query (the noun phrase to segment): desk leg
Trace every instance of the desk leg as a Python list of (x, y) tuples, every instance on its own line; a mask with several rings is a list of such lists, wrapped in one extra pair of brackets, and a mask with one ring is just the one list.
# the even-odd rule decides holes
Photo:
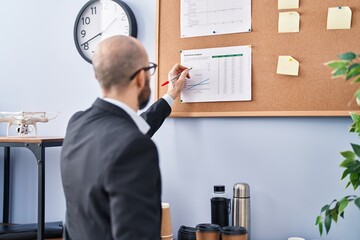
[(45, 215), (45, 150), (42, 146), (41, 149), (41, 153), (38, 160), (38, 229), (37, 240), (44, 240), (44, 235)]
[(9, 223), (9, 202), (10, 182), (10, 147), (4, 147), (4, 180), (3, 199), (3, 223)]

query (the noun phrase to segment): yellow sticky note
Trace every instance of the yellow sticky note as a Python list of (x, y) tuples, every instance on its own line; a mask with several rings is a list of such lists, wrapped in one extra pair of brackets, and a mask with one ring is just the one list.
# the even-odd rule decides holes
[(299, 8), (299, 0), (278, 0), (278, 9), (294, 9)]
[(327, 28), (328, 29), (350, 29), (351, 27), (352, 12), (350, 8), (351, 7), (345, 6), (341, 7), (333, 7), (328, 9)]
[(278, 61), (277, 70), (277, 74), (286, 75), (298, 76), (299, 70), (299, 62), (291, 56), (279, 56)]
[(290, 12), (283, 12), (279, 13), (278, 32), (280, 33), (295, 32), (299, 32), (300, 24), (300, 14), (297, 12), (294, 11)]

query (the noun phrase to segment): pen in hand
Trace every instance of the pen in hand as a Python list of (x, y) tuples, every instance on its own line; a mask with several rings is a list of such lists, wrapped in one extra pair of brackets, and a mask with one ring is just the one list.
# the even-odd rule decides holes
[[(179, 74), (175, 76), (169, 80), (164, 82), (164, 83), (161, 84), (161, 86), (164, 86), (170, 83), (171, 82), (172, 82), (176, 79), (180, 77), (182, 73), (179, 73)], [(190, 71), (192, 68), (193, 67), (190, 67), (186, 69)]]

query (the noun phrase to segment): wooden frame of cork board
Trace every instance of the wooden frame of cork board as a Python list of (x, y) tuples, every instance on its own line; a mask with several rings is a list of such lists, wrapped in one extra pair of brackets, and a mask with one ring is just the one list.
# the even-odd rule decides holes
[[(160, 97), (167, 91), (167, 87), (160, 87), (161, 83), (167, 80), (167, 74), (174, 64), (180, 62), (180, 50), (184, 50), (245, 45), (252, 45), (252, 101), (240, 102), (181, 103), (177, 100), (173, 107), (172, 117), (220, 117), (251, 116), (349, 116), (349, 112), (357, 112), (358, 108), (354, 100), (353, 96), (358, 86), (349, 83), (342, 79), (331, 79), (331, 69), (322, 63), (336, 59), (337, 55), (349, 51), (360, 52), (360, 7), (357, 0), (324, 0), (318, 1), (300, 0), (300, 8), (289, 10), (277, 10), (277, 0), (252, 0), (252, 32), (201, 37), (185, 38), (180, 38), (180, 0), (157, 0), (157, 18), (156, 53), (158, 68), (156, 81), (156, 98)], [(350, 30), (326, 30), (328, 7), (335, 7), (340, 5), (349, 6), (352, 11), (352, 22)], [(300, 15), (300, 33), (278, 33), (278, 13), (288, 11), (297, 11)], [(279, 55), (290, 55), (300, 62), (299, 77), (276, 75), (277, 63)]]

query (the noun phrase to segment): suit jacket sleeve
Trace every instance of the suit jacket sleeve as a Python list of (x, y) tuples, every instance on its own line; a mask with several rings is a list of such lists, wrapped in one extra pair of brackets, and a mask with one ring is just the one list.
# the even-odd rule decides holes
[(139, 240), (156, 240), (160, 239), (161, 217), (161, 183), (158, 159), (158, 154), (155, 145), (149, 137), (142, 135), (129, 143), (125, 150), (114, 163), (109, 168), (109, 173), (105, 178), (104, 184), (109, 197), (112, 232), (113, 239), (122, 240), (136, 239)]
[(147, 134), (148, 136), (152, 137), (154, 134), (160, 127), (163, 123), (165, 119), (169, 116), (171, 112), (171, 108), (167, 102), (162, 98), (159, 99), (159, 100), (150, 106), (148, 110), (141, 114), (140, 116), (145, 119), (145, 121), (149, 124), (150, 128), (150, 129)]

